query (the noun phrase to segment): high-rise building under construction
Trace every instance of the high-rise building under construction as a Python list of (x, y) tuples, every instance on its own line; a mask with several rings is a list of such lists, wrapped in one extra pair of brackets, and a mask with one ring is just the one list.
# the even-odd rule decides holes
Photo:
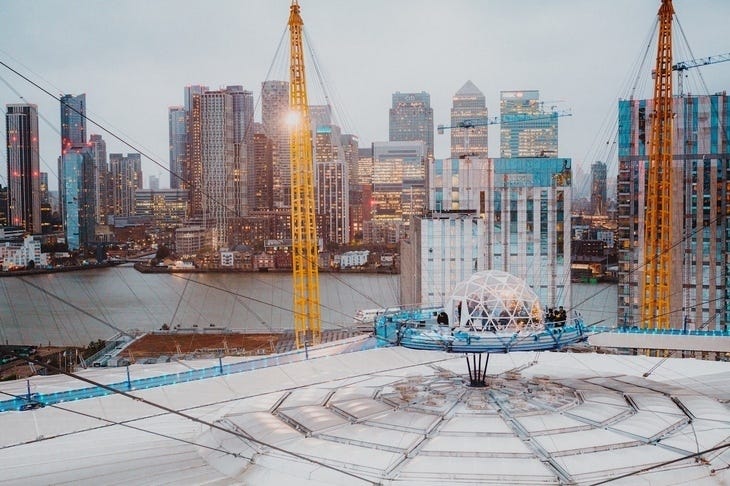
[[(730, 261), (726, 258), (730, 251), (730, 229), (727, 215), (730, 210), (730, 159), (728, 155), (728, 141), (730, 121), (729, 98), (725, 93), (708, 96), (674, 96), (673, 101), (672, 191), (676, 196), (669, 211), (672, 221), (671, 277), (669, 325), (673, 328), (725, 330), (730, 320)], [(617, 186), (619, 263), (618, 322), (620, 326), (640, 325), (641, 287), (645, 274), (643, 248), (647, 186), (648, 143), (651, 139), (650, 117), (654, 109), (652, 100), (620, 100), (619, 105), (619, 166)]]

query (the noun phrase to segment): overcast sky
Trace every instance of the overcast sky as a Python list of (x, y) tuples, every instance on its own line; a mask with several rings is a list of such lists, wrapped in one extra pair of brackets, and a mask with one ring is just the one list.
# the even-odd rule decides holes
[[(572, 116), (559, 119), (560, 157), (572, 157), (575, 166), (587, 167), (596, 159), (606, 159), (607, 126), (615, 125), (617, 99), (629, 97), (655, 21), (660, 0), (365, 0), (300, 0), (306, 35), (318, 61), (329, 94), (344, 131), (359, 135), (361, 146), (388, 139), (388, 114), (392, 92), (430, 92), (435, 124), (449, 124), (452, 95), (469, 79), (485, 94), (490, 117), (499, 115), (499, 93), (503, 90), (537, 89), (548, 104), (571, 110)], [(194, 83), (215, 88), (237, 83), (252, 91), (258, 104), (262, 80), (287, 78), (288, 36), (279, 55), (275, 56), (289, 17), (289, 0), (106, 0), (1, 0), (0, 59), (57, 95), (87, 93), (87, 114), (168, 167), (168, 106), (183, 104), (183, 87)], [(674, 0), (675, 11), (694, 57), (705, 57), (730, 52), (730, 0)], [(0, 103), (29, 102), (39, 105), (40, 121), (41, 170), (48, 172), (54, 189), (59, 151), (59, 103), (0, 65)], [(729, 62), (701, 68), (709, 93), (730, 89)], [(306, 69), (311, 103), (323, 103), (323, 91), (310, 61)], [(110, 153), (134, 151), (90, 123), (88, 133), (102, 133)], [(148, 175), (160, 173), (163, 188), (170, 184), (167, 172), (148, 160), (142, 161), (146, 188)], [(448, 134), (436, 136), (436, 158), (448, 157), (450, 140)], [(636, 97), (651, 97), (649, 73), (641, 77)], [(490, 127), (490, 156), (499, 156), (498, 127)], [(675, 61), (688, 59), (689, 51), (675, 48)], [(0, 172), (5, 186), (6, 154), (0, 155)], [(702, 85), (687, 83), (694, 93)], [(1, 123), (0, 134), (5, 137), (5, 123)], [(675, 45), (684, 44), (675, 33)], [(653, 66), (655, 53), (648, 55)]]

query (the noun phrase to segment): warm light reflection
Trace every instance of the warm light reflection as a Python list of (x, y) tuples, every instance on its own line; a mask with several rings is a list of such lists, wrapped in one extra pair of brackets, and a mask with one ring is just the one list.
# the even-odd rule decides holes
[(295, 111), (289, 111), (285, 116), (285, 121), (286, 125), (290, 127), (294, 127), (299, 124), (300, 119), (300, 115), (299, 112)]

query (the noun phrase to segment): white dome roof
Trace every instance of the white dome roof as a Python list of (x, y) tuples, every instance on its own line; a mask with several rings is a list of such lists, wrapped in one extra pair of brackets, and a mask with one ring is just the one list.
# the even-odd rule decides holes
[(497, 270), (489, 270), (475, 273), (467, 280), (457, 284), (450, 297), (447, 308), (461, 326), (472, 326), (482, 329), (525, 331), (538, 331), (543, 329), (543, 312), (538, 297), (525, 281), (511, 274)]

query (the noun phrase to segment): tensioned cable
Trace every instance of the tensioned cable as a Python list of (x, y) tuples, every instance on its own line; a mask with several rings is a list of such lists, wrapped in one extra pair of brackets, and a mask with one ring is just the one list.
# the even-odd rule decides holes
[[(244, 298), (251, 301), (259, 303), (281, 310), (289, 312), (293, 312), (293, 310), (271, 302), (267, 302), (256, 298), (240, 294), (228, 289), (188, 278), (172, 272), (173, 277), (191, 281), (192, 283), (223, 292), (237, 297)], [(343, 315), (346, 317), (352, 317), (351, 315), (343, 313), (337, 309), (327, 306), (322, 306), (326, 309)], [(348, 329), (348, 327), (334, 322), (328, 323), (331, 324), (342, 329)]]
[(59, 301), (65, 304), (88, 317), (116, 331), (121, 334), (129, 337), (133, 337), (133, 335), (110, 323), (88, 312), (80, 307), (37, 285), (26, 278), (18, 276), (17, 278), (29, 286), (34, 288), (42, 293)]
[(75, 373), (60, 369), (29, 357), (20, 356), (16, 354), (15, 356), (28, 362), (39, 366), (43, 366), (54, 371), (103, 389), (113, 393), (135, 401), (161, 410), (165, 412), (232, 435), (240, 439), (254, 443), (325, 468), (371, 484), (377, 484), (371, 480), (305, 455), (290, 451), (254, 438), (236, 431), (177, 410), (132, 394), (81, 376)]
[(702, 451), (686, 455), (672, 460), (666, 461), (639, 469), (631, 472), (593, 483), (589, 486), (598, 486), (637, 475), (651, 470), (669, 465), (687, 460), (687, 459), (698, 458), (705, 454), (727, 448), (730, 448), (730, 443), (724, 443)]
[[(107, 427), (111, 425), (117, 425), (178, 442), (203, 448), (218, 452), (238, 458), (247, 459), (246, 457), (234, 452), (228, 450), (207, 445), (190, 440), (177, 437), (171, 435), (132, 425), (125, 422), (119, 422), (96, 415), (70, 409), (56, 404), (44, 406), (104, 422), (108, 424), (100, 427)], [(1, 390), (0, 393), (16, 399), (26, 400), (26, 396), (12, 394)], [(25, 445), (27, 443), (19, 443), (0, 446), (0, 449), (8, 449)], [(62, 434), (51, 437), (41, 437), (35, 442), (51, 440), (67, 434)]]

